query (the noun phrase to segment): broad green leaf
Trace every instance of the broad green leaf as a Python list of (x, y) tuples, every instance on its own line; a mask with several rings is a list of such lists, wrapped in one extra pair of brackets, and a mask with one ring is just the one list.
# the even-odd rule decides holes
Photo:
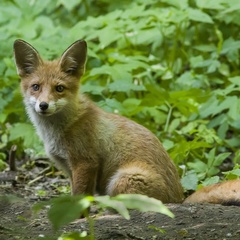
[(122, 104), (123, 103), (121, 103), (115, 99), (107, 99), (109, 98), (105, 99), (104, 101), (99, 102), (99, 106), (103, 107), (103, 108), (109, 112), (124, 112), (124, 108)]
[(212, 1), (204, 0), (196, 0), (197, 6), (200, 8), (211, 9), (220, 10), (225, 9), (224, 5), (225, 1), (221, 0), (210, 0)]
[(0, 123), (4, 123), (5, 122), (7, 118), (7, 114), (1, 113), (0, 114)]
[(225, 14), (228, 13), (233, 14), (234, 11), (237, 11), (238, 12), (240, 8), (240, 4), (239, 1), (231, 1), (231, 4), (229, 6), (231, 7), (227, 8), (226, 9), (223, 13)]
[(56, 198), (50, 201), (51, 205), (51, 206), (48, 212), (48, 216), (55, 230), (59, 229), (62, 226), (69, 223), (74, 220), (85, 214), (85, 211), (89, 208), (91, 204), (94, 200), (94, 198), (89, 196), (90, 197), (74, 196), (64, 196)]
[(38, 146), (40, 142), (38, 136), (36, 135), (36, 131), (30, 123), (15, 123), (9, 130), (10, 134), (9, 139), (9, 141), (13, 141), (20, 138), (24, 140), (24, 146), (27, 148), (36, 147), (37, 144)]
[(220, 166), (226, 158), (227, 158), (232, 154), (229, 152), (225, 152), (227, 153), (222, 153), (216, 156), (216, 158), (214, 162), (214, 166)]
[(6, 158), (6, 154), (0, 152), (0, 172), (4, 170), (8, 167), (7, 163), (4, 161)]
[(168, 140), (164, 140), (162, 143), (164, 147), (167, 151), (173, 147), (174, 146), (174, 142), (167, 139)]
[(172, 212), (160, 201), (154, 198), (150, 198), (146, 196), (137, 194), (120, 194), (112, 199), (122, 202), (125, 206), (130, 209), (136, 209), (142, 212), (147, 212), (149, 211), (161, 213), (173, 218), (174, 216)]
[(221, 54), (225, 54), (231, 51), (236, 51), (240, 49), (240, 43), (239, 39), (238, 41), (234, 40), (231, 36), (230, 38), (226, 39), (223, 43)]
[(227, 176), (225, 177), (229, 180), (236, 179), (238, 177), (239, 179), (240, 175), (240, 169), (238, 168), (239, 169), (234, 169), (230, 171), (224, 172), (222, 173)]
[(61, 6), (62, 5), (68, 9), (68, 11), (72, 11), (76, 5), (77, 6), (79, 4), (81, 4), (82, 0), (78, 1), (80, 0), (58, 0), (57, 3), (58, 6)]
[(145, 115), (149, 116), (154, 119), (154, 122), (158, 124), (163, 125), (166, 123), (167, 115), (167, 114), (162, 111), (162, 110), (155, 106), (158, 106), (156, 105), (152, 107), (150, 105), (150, 108), (146, 102), (145, 100), (144, 104), (140, 104), (143, 105), (144, 105), (146, 106), (142, 108), (142, 111)]
[(218, 176), (213, 176), (215, 177), (208, 178), (204, 181), (202, 183), (203, 186), (206, 186), (218, 183), (220, 179), (220, 177)]
[(234, 84), (240, 86), (240, 76), (234, 76), (236, 77), (232, 77), (228, 78), (229, 81)]
[(205, 118), (209, 116), (213, 116), (216, 112), (217, 107), (219, 102), (214, 94), (213, 96), (212, 96), (204, 103), (199, 107), (200, 115), (203, 118)]
[(144, 91), (146, 90), (144, 86), (142, 85), (137, 85), (133, 83), (127, 79), (126, 80), (124, 79), (120, 79), (117, 81), (115, 81), (109, 84), (108, 85), (109, 90), (112, 92), (127, 92), (131, 90), (136, 91)]
[(191, 8), (188, 9), (189, 17), (190, 19), (194, 21), (208, 23), (213, 24), (213, 20), (212, 19), (209, 15), (205, 13), (200, 10)]
[(221, 125), (219, 124), (220, 125), (217, 131), (218, 134), (221, 139), (225, 139), (226, 137), (227, 132), (229, 129), (229, 125), (227, 121), (224, 121)]
[(128, 114), (128, 116), (135, 113), (140, 111), (140, 109), (139, 105), (141, 104), (141, 100), (133, 98), (129, 98), (123, 101), (123, 106), (125, 110), (125, 112), (129, 113)]
[(184, 188), (184, 189), (189, 190), (196, 190), (197, 186), (198, 180), (197, 174), (194, 172), (190, 172), (188, 173), (181, 179), (181, 183)]
[(112, 43), (116, 41), (123, 36), (122, 35), (119, 31), (116, 30), (114, 25), (110, 26), (112, 27), (106, 27), (103, 29), (101, 31), (99, 35), (100, 45), (101, 43), (100, 47), (103, 49), (105, 48)]
[(211, 167), (207, 170), (206, 174), (207, 172), (206, 176), (209, 177), (213, 176), (219, 173), (220, 171), (221, 170), (217, 167), (213, 167), (215, 166)]
[(190, 168), (191, 166), (191, 169), (195, 170), (196, 173), (204, 173), (206, 172), (208, 168), (207, 164), (197, 159), (193, 162), (188, 162), (187, 164)]
[(186, 0), (178, 1), (180, 0), (162, 0), (162, 2), (164, 2), (170, 5), (172, 5), (181, 9), (184, 9), (188, 7), (188, 1)]
[(131, 75), (128, 71), (131, 70), (126, 66), (128, 65), (120, 64), (116, 64), (113, 66), (105, 65), (98, 68), (94, 68), (90, 73), (90, 76), (101, 75), (106, 75), (104, 74), (110, 75), (112, 79), (116, 81), (120, 81), (124, 79), (125, 80), (132, 80), (132, 76)]
[(135, 45), (150, 44), (154, 42), (154, 48), (161, 46), (163, 39), (163, 37), (161, 33), (158, 28), (150, 28), (152, 29), (141, 30), (135, 35), (131, 36), (130, 39)]
[(111, 198), (108, 196), (98, 196), (94, 198), (96, 199), (95, 200), (100, 207), (105, 208), (111, 208), (115, 210), (124, 217), (124, 218), (129, 220), (130, 218), (129, 211), (128, 213), (127, 207), (123, 202), (113, 199), (115, 198)]
[(181, 120), (178, 118), (175, 119), (171, 122), (169, 126), (168, 131), (171, 132), (175, 131), (179, 126), (181, 124)]
[(219, 71), (221, 74), (225, 76), (229, 76), (230, 74), (230, 70), (228, 65), (224, 63), (222, 63), (219, 67)]
[(81, 90), (82, 93), (90, 93), (94, 95), (102, 95), (102, 92), (107, 88), (96, 84), (91, 84), (90, 82), (86, 82), (86, 83), (82, 85), (80, 90)]
[(215, 52), (216, 50), (216, 46), (212, 44), (207, 44), (209, 45), (202, 45), (194, 46), (194, 49), (196, 49), (202, 52)]
[(240, 138), (238, 135), (237, 137), (233, 137), (230, 139), (225, 139), (226, 144), (227, 144), (232, 147), (238, 147), (240, 144)]
[(208, 67), (207, 73), (212, 73), (216, 71), (220, 66), (221, 65), (219, 61), (217, 60), (212, 60), (209, 66)]

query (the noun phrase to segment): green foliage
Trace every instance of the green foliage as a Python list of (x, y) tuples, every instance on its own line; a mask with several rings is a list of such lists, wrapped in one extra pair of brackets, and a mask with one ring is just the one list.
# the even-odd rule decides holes
[(235, 179), (240, 177), (240, 165), (238, 164), (237, 163), (234, 167), (234, 169), (230, 171), (224, 172), (222, 173), (225, 175), (226, 179), (231, 180)]
[(240, 102), (238, 95), (240, 90), (239, 35), (239, 18), (240, 6), (238, 0), (216, 0), (212, 1), (202, 0), (163, 0), (109, 1), (77, 0), (41, 1), (13, 0), (9, 1), (3, 0), (1, 4), (0, 17), (1, 62), (0, 67), (1, 80), (0, 85), (0, 143), (1, 159), (4, 159), (11, 144), (18, 144), (19, 153), (27, 148), (35, 149), (36, 153), (42, 149), (25, 115), (19, 89), (19, 83), (12, 55), (12, 44), (15, 39), (21, 38), (31, 43), (46, 59), (52, 59), (60, 55), (64, 49), (74, 41), (83, 38), (88, 42), (88, 61), (85, 75), (82, 80), (81, 91), (86, 93), (104, 109), (124, 115), (144, 125), (156, 134), (161, 140), (176, 164), (184, 166), (183, 181), (194, 178), (192, 186), (183, 185), (188, 189), (196, 188), (198, 183), (219, 174), (219, 167), (225, 159), (233, 160), (235, 164), (239, 162), (239, 153), (236, 152), (240, 144)]
[[(134, 194), (122, 194), (114, 197), (104, 196), (64, 196), (56, 198), (46, 202), (42, 202), (35, 204), (33, 208), (35, 211), (39, 211), (45, 207), (50, 205), (50, 209), (48, 211), (48, 216), (55, 230), (57, 230), (62, 226), (67, 224), (80, 217), (81, 216), (85, 216), (89, 222), (90, 226), (90, 234), (87, 239), (94, 239), (93, 221), (92, 217), (88, 216), (88, 211), (89, 207), (95, 205), (99, 209), (112, 209), (116, 211), (126, 219), (130, 220), (130, 217), (128, 209), (136, 209), (142, 212), (147, 212), (149, 211), (154, 212), (161, 213), (173, 218), (174, 216), (167, 207), (163, 205), (161, 201), (142, 195)], [(75, 239), (88, 237), (83, 233), (80, 234), (74, 233), (69, 233), (60, 239)]]
[(7, 165), (1, 158), (5, 157), (5, 155), (0, 153), (0, 171), (2, 171), (6, 169), (7, 167)]
[(195, 172), (200, 174), (199, 178), (201, 179), (205, 179), (207, 177), (211, 177), (215, 175), (220, 171), (218, 167), (222, 164), (222, 162), (231, 154), (229, 153), (224, 153), (220, 154), (217, 156), (215, 156), (215, 149), (213, 149), (208, 153), (204, 153), (208, 156), (206, 158), (208, 159), (207, 163), (205, 163), (197, 159), (196, 158), (195, 162), (190, 162), (187, 164), (191, 167), (190, 168), (194, 169)]

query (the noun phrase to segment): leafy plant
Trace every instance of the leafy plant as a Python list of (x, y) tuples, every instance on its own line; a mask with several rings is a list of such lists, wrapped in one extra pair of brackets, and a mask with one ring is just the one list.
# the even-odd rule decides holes
[[(165, 206), (163, 205), (161, 201), (143, 195), (133, 194), (124, 194), (113, 197), (103, 196), (64, 196), (56, 198), (46, 202), (36, 203), (33, 210), (38, 211), (44, 207), (50, 205), (50, 209), (48, 211), (48, 216), (55, 230), (59, 229), (62, 226), (67, 224), (81, 216), (85, 216), (89, 223), (90, 228), (90, 232), (89, 239), (94, 239), (94, 234), (93, 221), (92, 217), (88, 215), (88, 210), (90, 206), (95, 205), (100, 209), (104, 209), (108, 208), (113, 209), (116, 211), (126, 219), (130, 220), (130, 217), (128, 209), (136, 209), (142, 212), (146, 212), (150, 211), (159, 213), (164, 214), (170, 217), (174, 217), (173, 213)], [(82, 237), (86, 237), (85, 233), (71, 233), (75, 237), (72, 239), (77, 239)], [(61, 240), (62, 239), (68, 239), (70, 233), (68, 233), (66, 237), (62, 236)]]

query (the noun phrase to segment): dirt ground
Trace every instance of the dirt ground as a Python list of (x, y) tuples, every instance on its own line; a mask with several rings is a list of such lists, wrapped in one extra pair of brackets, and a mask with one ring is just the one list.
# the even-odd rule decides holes
[[(100, 215), (92, 214), (94, 221), (94, 233), (95, 239), (108, 240), (114, 240), (135, 239), (139, 240), (152, 239), (220, 239), (240, 239), (240, 207), (236, 206), (206, 205), (196, 204), (198, 205), (168, 204), (169, 209), (175, 214), (174, 220), (162, 214), (154, 213), (141, 213), (137, 211), (131, 211), (131, 220), (126, 220), (119, 215), (114, 213), (106, 212)], [(51, 239), (57, 239), (62, 233), (74, 231), (80, 232), (89, 230), (88, 222), (84, 219), (80, 219), (64, 227), (57, 232), (54, 232), (50, 223), (47, 217), (47, 210), (42, 210), (39, 214), (34, 214), (31, 209), (32, 205), (37, 202), (45, 200), (57, 195), (55, 188), (50, 187), (53, 183), (63, 185), (67, 184), (67, 181), (62, 179), (53, 179), (45, 177), (30, 186), (26, 184), (21, 184), (7, 181), (1, 182), (0, 189), (0, 240)], [(48, 197), (40, 197), (35, 194), (38, 188), (43, 189), (47, 189)], [(5, 197), (10, 195), (19, 197), (17, 199)]]

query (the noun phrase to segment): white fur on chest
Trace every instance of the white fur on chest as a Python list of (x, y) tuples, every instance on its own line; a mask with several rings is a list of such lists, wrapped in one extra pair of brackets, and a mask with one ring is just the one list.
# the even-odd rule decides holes
[(67, 153), (66, 147), (63, 136), (63, 133), (57, 129), (51, 126), (37, 126), (37, 131), (44, 143), (45, 150), (48, 155), (51, 156), (59, 158), (66, 159), (68, 158)]
[(48, 156), (55, 159), (57, 158), (63, 159), (67, 159), (68, 157), (66, 146), (64, 138), (64, 130), (61, 126), (61, 122), (59, 125), (58, 121), (62, 121), (59, 119), (55, 119), (55, 123), (50, 121), (48, 116), (40, 116), (35, 112), (30, 110), (28, 113), (30, 117), (30, 118), (34, 125), (39, 136), (43, 142), (44, 144), (45, 150)]

